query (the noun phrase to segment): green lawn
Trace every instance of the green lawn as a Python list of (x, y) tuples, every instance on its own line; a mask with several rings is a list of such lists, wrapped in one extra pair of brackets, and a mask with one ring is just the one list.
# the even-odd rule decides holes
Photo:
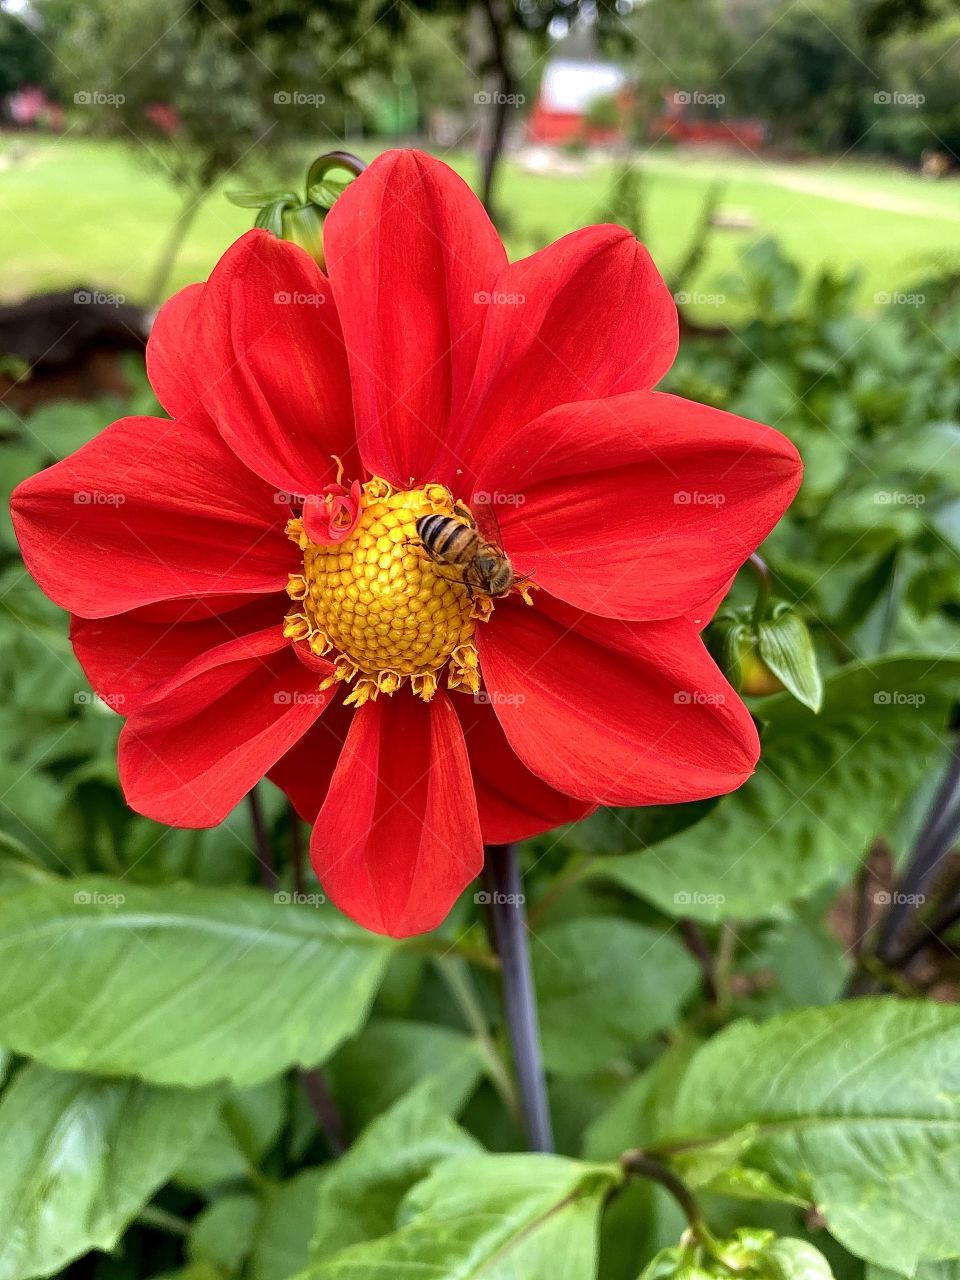
[[(695, 288), (705, 293), (725, 293), (724, 280), (741, 248), (759, 235), (775, 235), (808, 270), (824, 264), (862, 267), (861, 300), (868, 307), (877, 292), (896, 292), (935, 268), (959, 265), (960, 180), (931, 184), (912, 174), (848, 161), (785, 165), (737, 158), (691, 157), (662, 150), (643, 156), (650, 248), (666, 272), (680, 261), (710, 183), (719, 177), (726, 183), (722, 209), (750, 217), (753, 229), (715, 231)], [(150, 269), (178, 205), (174, 192), (155, 172), (145, 169), (124, 145), (79, 139), (12, 138), (0, 137), (0, 297), (9, 301), (37, 289), (85, 282), (135, 300), (142, 298)], [(504, 172), (503, 203), (510, 214), (509, 244), (514, 255), (596, 218), (610, 181), (610, 165), (600, 165), (574, 176), (545, 176), (524, 172), (511, 160)], [(175, 286), (204, 277), (224, 247), (250, 224), (250, 212), (232, 207), (218, 192), (207, 202), (189, 236), (174, 277)], [(474, 167), (470, 158), (452, 158), (469, 178)]]

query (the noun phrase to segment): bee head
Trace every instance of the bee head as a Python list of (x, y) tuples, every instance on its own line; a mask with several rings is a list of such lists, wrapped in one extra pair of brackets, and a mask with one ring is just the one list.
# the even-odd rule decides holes
[(477, 568), (485, 582), (489, 594), (493, 596), (500, 596), (509, 591), (514, 579), (514, 574), (510, 560), (505, 556), (480, 555), (477, 561)]

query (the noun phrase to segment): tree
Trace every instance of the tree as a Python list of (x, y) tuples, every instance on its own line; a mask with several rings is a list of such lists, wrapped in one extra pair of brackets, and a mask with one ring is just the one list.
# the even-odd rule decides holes
[(64, 97), (73, 104), (91, 132), (120, 138), (171, 181), (181, 195), (181, 210), (159, 259), (147, 301), (160, 302), (176, 255), (203, 200), (226, 177), (256, 163), (258, 173), (276, 170), (283, 149), (318, 131), (333, 139), (342, 129), (342, 103), (336, 84), (321, 83), (317, 68), (323, 59), (287, 43), (264, 27), (253, 42), (241, 40), (225, 22), (198, 22), (192, 0), (172, 8), (162, 0), (92, 0), (68, 10), (50, 36), (56, 38), (58, 80)]

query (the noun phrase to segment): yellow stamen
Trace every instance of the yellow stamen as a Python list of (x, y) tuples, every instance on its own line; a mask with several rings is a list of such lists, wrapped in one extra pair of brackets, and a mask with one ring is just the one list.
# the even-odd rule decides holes
[[(474, 694), (480, 690), (479, 658), (473, 636), (477, 623), (490, 619), (495, 601), (478, 591), (470, 600), (460, 566), (434, 563), (426, 553), (415, 530), (418, 517), (433, 513), (469, 517), (469, 511), (439, 483), (397, 492), (385, 479), (375, 477), (362, 486), (359, 519), (348, 537), (335, 545), (317, 545), (305, 535), (302, 518), (288, 520), (286, 534), (304, 553), (303, 573), (291, 575), (287, 591), (299, 607), (287, 617), (283, 634), (308, 643), (313, 655), (329, 655), (334, 671), (321, 682), (324, 689), (339, 680), (352, 686), (344, 702), (359, 707), (381, 694), (391, 696), (409, 682), (413, 693), (428, 702), (433, 698), (447, 667), (447, 687)], [(338, 458), (338, 484), (344, 471)]]

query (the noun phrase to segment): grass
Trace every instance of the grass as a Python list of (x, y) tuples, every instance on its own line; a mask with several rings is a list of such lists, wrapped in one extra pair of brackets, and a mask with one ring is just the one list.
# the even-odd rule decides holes
[[(960, 180), (930, 183), (908, 172), (844, 160), (789, 164), (726, 157), (690, 156), (659, 149), (639, 159), (644, 174), (648, 245), (667, 274), (682, 258), (710, 183), (724, 181), (723, 209), (749, 215), (751, 230), (716, 230), (694, 287), (702, 293), (721, 294), (741, 248), (762, 235), (775, 235), (809, 274), (823, 266), (861, 268), (860, 302), (869, 307), (876, 293), (900, 291), (930, 272), (958, 266)], [(141, 301), (153, 263), (179, 205), (172, 187), (119, 142), (6, 135), (0, 139), (0, 297), (8, 301), (37, 290), (85, 283)], [(508, 246), (516, 257), (569, 230), (598, 219), (613, 171), (609, 163), (592, 167), (577, 176), (546, 176), (525, 172), (511, 159), (504, 170), (501, 199), (509, 217)], [(203, 207), (188, 237), (174, 276), (173, 287), (205, 277), (225, 246), (252, 223), (250, 211), (235, 208), (217, 192)], [(471, 158), (456, 155), (450, 160), (470, 179), (475, 168)]]

